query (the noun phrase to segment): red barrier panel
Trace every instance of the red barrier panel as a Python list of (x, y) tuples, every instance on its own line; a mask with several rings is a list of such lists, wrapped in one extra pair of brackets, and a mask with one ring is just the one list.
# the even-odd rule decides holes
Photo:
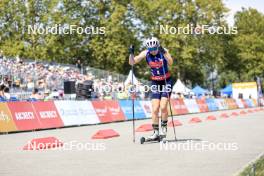
[(183, 99), (171, 99), (171, 103), (172, 107), (173, 115), (177, 115), (186, 114), (188, 113), (188, 110), (184, 103)]
[(32, 102), (32, 105), (37, 115), (41, 125), (41, 128), (53, 128), (60, 127), (64, 126), (64, 125), (56, 108), (53, 102), (51, 101), (47, 101), (49, 102)]
[(106, 101), (107, 106), (111, 116), (112, 116), (113, 121), (121, 121), (125, 120), (125, 116), (118, 102), (119, 101), (110, 100), (108, 101)]
[(120, 121), (125, 120), (125, 117), (123, 112), (122, 111), (120, 106), (119, 105), (118, 101), (111, 100), (108, 100), (104, 101), (92, 101), (92, 104), (100, 120), (100, 122), (104, 123), (107, 122)]
[(244, 106), (244, 108), (249, 108), (249, 107), (245, 100), (243, 99), (241, 99), (242, 102)]
[(8, 103), (7, 103), (11, 113), (14, 121), (18, 130), (22, 130), (20, 131), (27, 130), (40, 129), (41, 127), (41, 126), (37, 117), (30, 102), (10, 102)]
[(201, 113), (202, 112), (209, 112), (209, 109), (207, 103), (206, 105), (206, 100), (200, 99), (196, 99), (196, 101), (199, 107)]
[(0, 132), (4, 132), (17, 131), (17, 129), (13, 120), (12, 116), (6, 103), (0, 103)]

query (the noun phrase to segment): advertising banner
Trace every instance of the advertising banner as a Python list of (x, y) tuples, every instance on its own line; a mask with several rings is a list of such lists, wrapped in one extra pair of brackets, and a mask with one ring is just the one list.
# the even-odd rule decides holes
[(228, 106), (228, 109), (237, 109), (238, 107), (238, 105), (237, 105), (235, 100), (230, 98), (229, 99), (225, 99), (226, 102)]
[(118, 101), (111, 100), (107, 100), (103, 101), (97, 100), (99, 101), (92, 101), (92, 104), (101, 123), (104, 123), (116, 121), (120, 121), (125, 120), (125, 116), (118, 102)]
[(215, 99), (215, 103), (216, 103), (219, 110), (224, 110), (228, 109), (228, 106), (225, 100), (223, 99)]
[(173, 114), (174, 115), (180, 115), (189, 113), (187, 108), (183, 100), (184, 99), (171, 99), (171, 103)]
[(0, 132), (6, 132), (17, 131), (17, 129), (13, 120), (11, 112), (10, 112), (8, 107), (6, 103), (0, 103)]
[[(233, 94), (233, 98), (238, 99), (236, 98), (241, 98), (245, 99), (252, 98), (257, 99), (258, 97), (257, 85), (256, 82), (246, 82), (242, 83), (233, 83), (232, 86)], [(241, 96), (243, 97), (240, 97)]]
[(258, 101), (255, 99), (251, 99), (255, 108), (256, 107), (258, 106)]
[(18, 130), (20, 131), (27, 130), (40, 129), (41, 127), (41, 126), (37, 117), (30, 102), (9, 102), (7, 103), (11, 113), (14, 121)]
[(211, 111), (217, 111), (218, 109), (218, 107), (214, 99), (209, 99), (211, 98), (207, 99), (206, 98), (206, 102), (208, 106), (210, 112)]
[(55, 101), (54, 103), (65, 126), (81, 125), (86, 124), (95, 124), (100, 123), (100, 122), (96, 113), (90, 101)]
[(207, 103), (206, 105), (206, 100), (204, 99), (196, 99), (196, 101), (199, 107), (201, 113), (202, 112), (208, 112), (209, 110)]
[(244, 104), (241, 99), (235, 99), (236, 103), (237, 104), (239, 108), (245, 108)]
[[(130, 100), (120, 100), (119, 103), (121, 107), (123, 112), (124, 112), (126, 119), (129, 120), (133, 119), (132, 110), (132, 101)], [(139, 101), (135, 100), (134, 103), (134, 107), (135, 119), (142, 119), (146, 118), (145, 113)]]
[(241, 101), (243, 104), (244, 108), (249, 108), (249, 107), (245, 99), (241, 99)]
[(252, 99), (246, 99), (245, 101), (248, 107), (250, 108), (255, 107), (255, 106)]
[(64, 125), (56, 108), (53, 102), (52, 101), (48, 101), (44, 102), (38, 101), (40, 102), (32, 102), (32, 105), (38, 118), (41, 125), (41, 128), (52, 128), (63, 127)]
[(184, 103), (186, 106), (190, 114), (191, 113), (196, 113), (200, 112), (200, 110), (197, 103), (195, 99), (184, 99)]
[(140, 101), (140, 103), (144, 111), (145, 115), (145, 117), (150, 118), (151, 118), (152, 106), (151, 101)]

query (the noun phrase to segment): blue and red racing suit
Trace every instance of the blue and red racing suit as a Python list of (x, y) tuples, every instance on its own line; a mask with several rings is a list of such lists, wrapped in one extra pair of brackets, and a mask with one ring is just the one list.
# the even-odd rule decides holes
[[(157, 55), (153, 55), (148, 51), (146, 57), (146, 61), (147, 63), (150, 67), (151, 71), (151, 78), (152, 82), (151, 87), (151, 94), (152, 92), (151, 98), (154, 99), (161, 99), (161, 97), (167, 97), (171, 95), (172, 89), (172, 82), (170, 74), (168, 70), (168, 63), (164, 56), (159, 51)], [(165, 80), (166, 78), (166, 82)], [(166, 84), (167, 82), (167, 86)]]

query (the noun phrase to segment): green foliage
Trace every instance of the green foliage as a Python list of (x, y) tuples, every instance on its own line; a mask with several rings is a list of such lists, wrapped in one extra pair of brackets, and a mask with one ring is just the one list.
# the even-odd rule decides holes
[(261, 156), (260, 158), (256, 160), (253, 164), (251, 164), (242, 171), (239, 175), (240, 176), (263, 176), (264, 174), (264, 156)]
[(234, 38), (233, 42), (237, 49), (237, 55), (238, 61), (240, 61), (244, 66), (243, 72), (243, 76), (247, 78), (252, 80), (256, 76), (264, 76), (264, 33), (263, 29), (264, 25), (264, 15), (258, 12), (254, 9), (243, 9), (242, 11), (237, 13), (235, 17), (235, 23), (237, 26), (239, 31), (238, 35)]

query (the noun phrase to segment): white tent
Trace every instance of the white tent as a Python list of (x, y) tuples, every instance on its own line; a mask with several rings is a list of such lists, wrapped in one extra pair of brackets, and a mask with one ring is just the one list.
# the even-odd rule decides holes
[(132, 84), (132, 76), (133, 74), (133, 79), (134, 85), (138, 85), (140, 83), (137, 79), (133, 73), (132, 75), (132, 71), (131, 69), (127, 78), (124, 83), (126, 85)]
[(173, 87), (172, 92), (184, 94), (188, 94), (192, 91), (184, 85), (180, 80), (179, 78)]

